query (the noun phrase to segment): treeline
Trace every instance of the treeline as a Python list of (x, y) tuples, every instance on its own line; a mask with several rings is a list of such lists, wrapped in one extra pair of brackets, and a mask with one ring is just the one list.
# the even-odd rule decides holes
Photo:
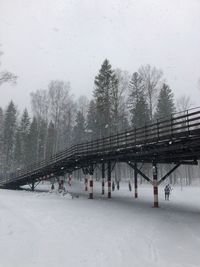
[(31, 93), (31, 115), (26, 108), (21, 115), (12, 100), (4, 111), (0, 107), (0, 164), (2, 173), (11, 171), (50, 157), (54, 154), (74, 144), (80, 143), (107, 136), (117, 132), (123, 131), (132, 127), (140, 127), (153, 121), (159, 117), (163, 117), (170, 116), (173, 112), (190, 107), (190, 99), (183, 96), (175, 105), (174, 95), (170, 87), (164, 79), (163, 72), (156, 68), (149, 65), (142, 66), (135, 72), (131, 76), (128, 72), (117, 69), (113, 69), (107, 58), (102, 65), (94, 80), (93, 98), (89, 101), (85, 95), (75, 99), (71, 92), (70, 83), (59, 80), (55, 80), (50, 82), (47, 89), (38, 91)]

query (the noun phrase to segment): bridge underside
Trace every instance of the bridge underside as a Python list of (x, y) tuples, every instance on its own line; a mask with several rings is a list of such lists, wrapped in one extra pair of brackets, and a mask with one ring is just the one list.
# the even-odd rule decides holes
[[(193, 111), (173, 116), (170, 119), (159, 121), (153, 124), (137, 129), (135, 129), (104, 138), (81, 144), (76, 145), (54, 155), (50, 158), (40, 162), (37, 162), (21, 170), (11, 173), (3, 178), (0, 182), (0, 186), (4, 188), (9, 188), (16, 189), (23, 185), (30, 184), (33, 190), (35, 184), (43, 180), (47, 180), (55, 177), (62, 176), (67, 173), (71, 173), (76, 170), (82, 169), (84, 174), (92, 176), (96, 165), (102, 165), (102, 178), (105, 179), (105, 163), (107, 166), (107, 174), (109, 190), (111, 183), (111, 174), (112, 170), (111, 165), (116, 162), (125, 162), (134, 169), (135, 188), (137, 188), (137, 173), (153, 184), (155, 201), (156, 204), (157, 186), (167, 178), (176, 168), (182, 164), (197, 164), (200, 157), (200, 111)], [(174, 164), (168, 174), (167, 174), (158, 181), (157, 172), (158, 163), (167, 164)], [(152, 179), (148, 177), (137, 168), (138, 163), (152, 163)], [(91, 189), (93, 183), (91, 180)], [(108, 195), (111, 196), (110, 190)]]
[(173, 139), (154, 143), (139, 145), (132, 148), (121, 148), (114, 151), (94, 151), (89, 155), (84, 155), (86, 156), (75, 154), (70, 157), (56, 162), (34, 171), (18, 177), (19, 178), (9, 182), (8, 181), (2, 186), (5, 188), (18, 188), (28, 183), (38, 182), (44, 179), (49, 179), (53, 176), (61, 176), (66, 173), (70, 173), (76, 170), (86, 168), (89, 166), (95, 166), (96, 164), (100, 164), (110, 162), (122, 162), (149, 163), (153, 163), (153, 162), (157, 164), (161, 163), (170, 164), (190, 164), (192, 165), (197, 164), (197, 161), (200, 157), (200, 131), (197, 136), (193, 136), (192, 140), (187, 138), (183, 138), (178, 141)]

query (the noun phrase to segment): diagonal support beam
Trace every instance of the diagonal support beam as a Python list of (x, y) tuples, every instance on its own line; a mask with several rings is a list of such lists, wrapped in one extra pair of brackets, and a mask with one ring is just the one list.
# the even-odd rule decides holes
[(35, 189), (41, 182), (42, 181), (37, 181), (39, 182), (35, 183), (34, 188)]
[(174, 166), (171, 170), (158, 181), (158, 185), (159, 185), (172, 173), (182, 164), (180, 163), (178, 163), (178, 164)]
[(127, 164), (131, 167), (136, 170), (136, 172), (142, 176), (142, 177), (153, 185), (153, 184), (152, 180), (147, 177), (140, 169), (136, 168), (134, 164), (130, 162), (127, 162)]
[(36, 182), (38, 183), (34, 182), (34, 179), (31, 183), (31, 184), (28, 183), (29, 186), (32, 191), (34, 191), (34, 189), (42, 182), (40, 181)]

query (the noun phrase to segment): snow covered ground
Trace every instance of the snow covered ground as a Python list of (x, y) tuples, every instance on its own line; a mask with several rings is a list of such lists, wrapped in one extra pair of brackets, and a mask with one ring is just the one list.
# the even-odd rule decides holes
[[(200, 187), (184, 187), (182, 191), (180, 187), (174, 188), (169, 202), (165, 201), (162, 187), (159, 193), (160, 209), (152, 208), (152, 187), (146, 186), (139, 187), (139, 199), (135, 200), (132, 196), (133, 192), (129, 192), (127, 184), (121, 186), (120, 191), (116, 191), (112, 194), (113, 198), (109, 200), (100, 195), (100, 184), (95, 183), (95, 200), (88, 200), (83, 183), (73, 182), (71, 192), (79, 192), (79, 198), (72, 199), (67, 195), (63, 196), (56, 193), (0, 190), (0, 267), (21, 267), (25, 266), (58, 267), (68, 266), (73, 267), (155, 267), (200, 267)], [(39, 188), (48, 188), (45, 184)]]

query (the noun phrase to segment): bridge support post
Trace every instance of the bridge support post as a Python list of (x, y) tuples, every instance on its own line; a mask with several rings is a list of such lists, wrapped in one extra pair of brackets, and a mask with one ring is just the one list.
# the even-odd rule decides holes
[(108, 198), (111, 198), (111, 163), (109, 160), (108, 165), (108, 175), (107, 179), (108, 185)]
[(93, 199), (93, 177), (94, 176), (90, 175), (89, 184), (89, 199)]
[(137, 164), (135, 161), (134, 168), (134, 184), (135, 194), (135, 198), (138, 198), (138, 183), (137, 168)]
[(85, 177), (85, 191), (88, 191), (88, 178), (86, 174)]
[(102, 163), (102, 195), (106, 194), (105, 193), (105, 163)]
[(157, 167), (156, 162), (153, 162), (153, 189), (154, 199), (154, 203), (153, 207), (157, 208), (159, 207), (158, 202), (158, 186), (157, 171)]
[(35, 187), (35, 184), (33, 180), (31, 183), (31, 191), (34, 191)]

